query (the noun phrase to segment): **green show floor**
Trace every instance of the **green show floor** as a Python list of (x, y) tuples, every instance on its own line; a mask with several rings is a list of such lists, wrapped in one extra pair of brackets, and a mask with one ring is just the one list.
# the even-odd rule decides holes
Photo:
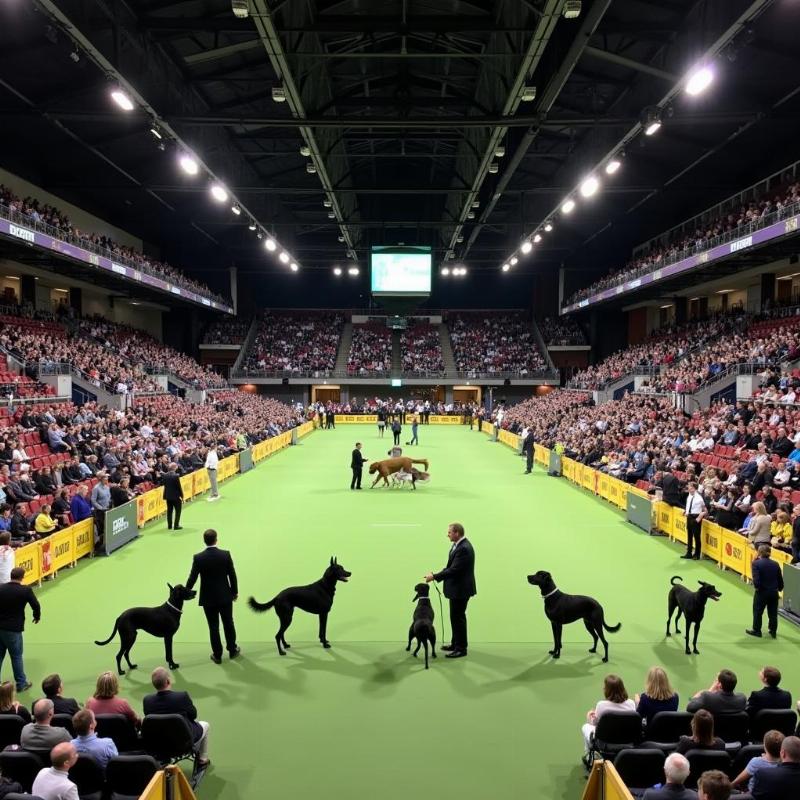
[[(189, 690), (203, 719), (209, 720), (211, 768), (199, 788), (199, 797), (241, 800), (277, 795), (402, 798), (421, 790), (445, 798), (536, 797), (578, 800), (583, 787), (580, 725), (601, 694), (603, 676), (612, 671), (622, 676), (631, 694), (641, 690), (646, 670), (656, 663), (666, 667), (684, 705), (690, 694), (709, 685), (722, 666), (737, 671), (742, 692), (758, 688), (758, 669), (768, 663), (783, 669), (785, 688), (800, 695), (797, 659), (800, 630), (782, 622), (778, 640), (753, 640), (743, 634), (750, 621), (752, 589), (711, 563), (681, 561), (679, 546), (634, 530), (607, 503), (538, 468), (524, 476), (522, 460), (507, 448), (461, 426), (420, 426), (420, 444), (412, 455), (430, 458), (431, 482), (417, 489), (370, 489), (366, 471), (362, 492), (350, 492), (350, 450), (359, 438), (369, 459), (384, 458), (392, 437), (379, 440), (375, 426), (340, 425), (335, 431), (319, 431), (222, 486), (220, 502), (194, 501), (185, 507), (182, 532), (169, 533), (161, 520), (112, 557), (86, 560), (37, 591), (44, 609), (41, 625), (28, 624), (25, 637), (26, 672), (36, 686), (51, 670), (62, 673), (67, 694), (85, 701), (99, 672), (113, 668), (116, 642), (102, 648), (91, 642), (107, 637), (119, 612), (133, 605), (160, 605), (167, 597), (166, 583), (184, 582), (206, 527), (218, 529), (221, 546), (232, 551), (239, 577), (240, 599), (235, 608), (242, 658), (217, 666), (210, 661), (204, 615), (195, 604), (187, 605), (175, 646), (175, 688)], [(475, 548), (478, 593), (469, 606), (470, 655), (466, 660), (436, 659), (428, 672), (404, 650), (413, 608), (413, 587), (427, 571), (442, 568), (448, 555), (447, 524), (462, 521)], [(286, 637), (294, 647), (281, 659), (273, 638), (279, 624), (273, 612), (256, 616), (244, 603), (250, 594), (265, 602), (282, 588), (319, 579), (332, 554), (354, 575), (338, 587), (327, 630), (334, 648), (324, 651), (317, 641), (317, 619), (298, 611)], [(587, 652), (590, 638), (580, 623), (566, 627), (561, 661), (550, 660), (551, 633), (538, 591), (524, 577), (540, 568), (550, 570), (562, 591), (594, 595), (604, 606), (608, 623), (622, 622), (621, 632), (609, 635), (610, 664)], [(685, 657), (682, 639), (664, 637), (669, 578), (679, 573), (691, 589), (702, 578), (724, 592), (720, 603), (709, 603), (699, 642), (701, 656)], [(164, 663), (162, 643), (142, 633), (132, 652), (139, 669), (121, 678), (122, 693), (140, 710), (153, 668)], [(433, 593), (437, 632), (442, 642), (438, 597)]]

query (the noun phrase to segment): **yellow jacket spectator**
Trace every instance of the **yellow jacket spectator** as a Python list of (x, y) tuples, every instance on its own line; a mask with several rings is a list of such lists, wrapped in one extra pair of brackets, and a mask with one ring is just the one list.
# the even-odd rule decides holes
[(39, 514), (35, 517), (34, 529), (37, 534), (44, 535), (54, 532), (58, 528), (56, 521), (53, 520), (50, 515), (50, 506), (46, 504), (41, 507)]
[(771, 523), (771, 533), (773, 541), (777, 540), (781, 542), (792, 540), (792, 526), (789, 520), (789, 515), (782, 511), (779, 511), (776, 516), (776, 520)]

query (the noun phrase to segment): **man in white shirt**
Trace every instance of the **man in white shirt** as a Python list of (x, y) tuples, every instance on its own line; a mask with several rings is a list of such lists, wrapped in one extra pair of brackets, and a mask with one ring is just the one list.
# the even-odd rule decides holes
[(686, 502), (684, 514), (687, 522), (687, 552), (680, 558), (700, 560), (701, 556), (701, 530), (702, 520), (707, 514), (707, 508), (704, 500), (698, 491), (696, 483), (688, 483), (688, 496)]
[(211, 492), (208, 498), (208, 502), (218, 500), (220, 496), (218, 491), (217, 476), (217, 471), (219, 462), (216, 445), (213, 445), (209, 447), (204, 465), (208, 473), (211, 488)]
[(78, 756), (76, 749), (69, 741), (56, 745), (51, 752), (51, 767), (40, 770), (33, 783), (32, 794), (45, 800), (80, 800), (76, 784), (69, 780), (68, 773), (70, 768), (76, 763)]

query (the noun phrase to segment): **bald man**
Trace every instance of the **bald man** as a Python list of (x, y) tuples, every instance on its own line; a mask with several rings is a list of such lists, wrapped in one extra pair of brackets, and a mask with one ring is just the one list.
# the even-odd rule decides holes
[(67, 742), (56, 745), (51, 752), (51, 767), (41, 769), (33, 782), (32, 794), (45, 800), (79, 800), (78, 788), (75, 783), (69, 780), (68, 773), (71, 767), (76, 763), (78, 756), (76, 749), (71, 743)]
[(61, 743), (69, 743), (72, 738), (68, 731), (64, 728), (51, 725), (54, 714), (54, 702), (49, 699), (40, 699), (33, 706), (33, 722), (27, 724), (23, 727), (20, 738), (21, 747), (26, 750), (42, 751), (51, 749)]

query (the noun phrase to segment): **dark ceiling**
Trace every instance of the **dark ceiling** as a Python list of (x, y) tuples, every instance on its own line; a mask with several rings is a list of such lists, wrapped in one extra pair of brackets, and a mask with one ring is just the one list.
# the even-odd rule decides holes
[[(158, 245), (165, 258), (223, 289), (223, 269), (232, 264), (264, 281), (283, 268), (265, 253), (246, 222), (208, 199), (208, 180), (187, 178), (177, 169), (175, 144), (157, 150), (149, 113), (118, 111), (107, 98), (114, 72), (122, 76), (166, 125), (203, 160), (247, 209), (291, 251), (306, 272), (346, 262), (351, 245), (366, 268), (370, 245), (399, 243), (432, 245), (437, 266), (449, 258), (495, 276), (504, 258), (557, 207), (561, 199), (633, 129), (645, 108), (659, 102), (722, 35), (731, 39), (715, 62), (716, 81), (705, 95), (691, 99), (679, 92), (665, 111), (663, 129), (653, 138), (636, 137), (626, 146), (622, 170), (555, 230), (517, 271), (549, 271), (564, 263), (593, 274), (623, 263), (633, 246), (798, 157), (800, 8), (789, 0), (584, 0), (578, 19), (563, 19), (564, 0), (249, 0), (250, 18), (235, 19), (229, 0), (0, 0), (0, 164)], [(313, 273), (306, 283), (325, 292), (330, 278)], [(536, 86), (536, 100), (520, 101), (522, 86)], [(272, 89), (284, 89), (288, 102), (275, 103)]]

